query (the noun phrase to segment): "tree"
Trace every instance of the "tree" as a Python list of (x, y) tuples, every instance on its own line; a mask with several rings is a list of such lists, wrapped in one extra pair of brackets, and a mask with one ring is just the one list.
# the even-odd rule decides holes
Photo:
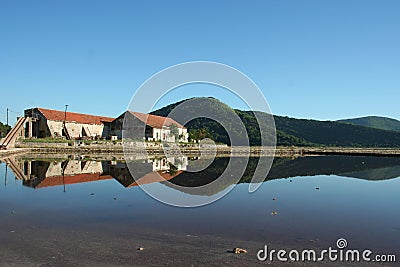
[(7, 125), (4, 125), (4, 124), (0, 122), (0, 137), (5, 137), (10, 130), (11, 130), (11, 126)]
[(197, 129), (191, 130), (189, 132), (189, 140), (193, 141), (197, 140), (195, 141), (201, 140), (206, 138), (210, 138), (210, 139), (214, 140), (213, 136), (212, 135), (207, 129), (203, 128), (199, 129)]

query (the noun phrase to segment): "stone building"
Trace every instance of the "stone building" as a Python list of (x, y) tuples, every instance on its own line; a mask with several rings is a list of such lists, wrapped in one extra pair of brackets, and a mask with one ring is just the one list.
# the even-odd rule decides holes
[(60, 111), (41, 108), (32, 108), (34, 109), (29, 109), (24, 112), (25, 117), (29, 118), (25, 125), (25, 137), (35, 137), (39, 138), (52, 137), (54, 138), (63, 136), (69, 139), (90, 138), (88, 139), (105, 138), (110, 137), (110, 126), (114, 118), (105, 117), (69, 112)]
[[(122, 138), (122, 133), (124, 130), (124, 138), (139, 139), (144, 139), (150, 141), (159, 141), (174, 142), (178, 138), (180, 142), (188, 142), (188, 133), (186, 128), (171, 118), (153, 115), (130, 111), (126, 111), (117, 118), (111, 123), (111, 135), (117, 136), (118, 140)], [(172, 131), (174, 126), (176, 133)]]

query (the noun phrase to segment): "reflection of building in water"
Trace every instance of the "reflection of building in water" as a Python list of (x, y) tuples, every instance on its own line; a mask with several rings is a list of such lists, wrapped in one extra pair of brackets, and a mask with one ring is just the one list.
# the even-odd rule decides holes
[[(69, 160), (59, 162), (55, 161), (11, 161), (7, 162), (15, 174), (15, 177), (23, 181), (23, 185), (35, 188), (39, 188), (97, 181), (110, 179), (114, 178), (124, 186), (129, 187), (135, 186), (141, 184), (145, 184), (167, 180), (177, 176), (185, 170), (187, 165), (187, 157), (171, 158), (169, 159), (163, 158), (140, 160), (131, 161), (127, 163), (123, 162), (109, 162)], [(128, 165), (133, 174), (129, 172)]]
[(114, 165), (108, 165), (108, 170), (104, 171), (112, 176), (125, 187), (129, 187), (163, 181), (171, 179), (177, 176), (186, 170), (188, 162), (187, 157), (177, 157), (175, 158), (159, 158), (129, 161), (126, 163), (117, 163)]
[(57, 162), (33, 161), (25, 161), (23, 165), (23, 171), (27, 179), (23, 181), (24, 185), (35, 188), (39, 188), (79, 183), (97, 181), (101, 180), (112, 179), (112, 176), (107, 175), (103, 175), (103, 170), (101, 162), (89, 161), (67, 160), (69, 161)]
[(160, 158), (152, 159), (153, 171), (169, 170), (171, 165), (171, 164), (177, 168), (178, 170), (182, 170), (185, 171), (187, 167), (188, 163), (188, 158), (186, 157), (177, 157), (171, 158), (173, 157), (169, 158)]

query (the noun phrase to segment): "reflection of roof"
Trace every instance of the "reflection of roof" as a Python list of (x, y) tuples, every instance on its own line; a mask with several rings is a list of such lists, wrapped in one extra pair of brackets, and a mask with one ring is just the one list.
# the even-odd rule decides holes
[(140, 185), (148, 184), (157, 182), (161, 182), (169, 180), (179, 175), (185, 171), (180, 170), (178, 171), (176, 171), (176, 173), (172, 175), (165, 171), (154, 171), (147, 174), (139, 179), (135, 181), (131, 184), (126, 187), (132, 187)]
[[(111, 122), (115, 119), (113, 118), (83, 114), (70, 112), (66, 112), (66, 121), (69, 122), (75, 122), (85, 124), (97, 124), (99, 125), (103, 123), (101, 122)], [(60, 111), (41, 108), (37, 108), (48, 120), (59, 121), (64, 121), (65, 117), (65, 113), (64, 111)]]
[(101, 173), (96, 173), (92, 174), (81, 174), (66, 176), (57, 176), (47, 177), (34, 187), (37, 188), (42, 188), (47, 187), (58, 186), (66, 184), (74, 184), (81, 183), (98, 181), (103, 180), (113, 179), (113, 177), (109, 175), (101, 175)]
[(159, 116), (148, 114), (130, 111), (129, 110), (130, 113), (143, 122), (148, 125), (154, 128), (161, 128), (164, 126), (169, 126), (172, 124), (176, 124), (178, 128), (186, 128), (171, 118)]

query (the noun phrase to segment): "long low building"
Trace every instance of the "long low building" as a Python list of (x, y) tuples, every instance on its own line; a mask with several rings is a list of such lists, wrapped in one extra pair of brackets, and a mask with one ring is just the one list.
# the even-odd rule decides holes
[(41, 108), (29, 109), (24, 111), (25, 117), (32, 118), (25, 124), (25, 137), (35, 137), (39, 138), (52, 137), (60, 137), (64, 136), (69, 139), (88, 138), (94, 139), (99, 138), (107, 138), (110, 134), (110, 125), (114, 119), (114, 118), (69, 112), (60, 111)]
[(116, 118), (53, 110), (42, 108), (32, 108), (24, 111), (25, 118), (24, 133), (24, 137), (29, 138), (58, 138), (63, 137), (67, 139), (119, 139), (128, 137), (134, 139), (144, 139), (150, 141), (161, 141), (172, 142), (177, 141), (184, 142), (188, 142), (188, 133), (186, 128), (182, 125), (170, 118), (131, 111), (127, 111)]

